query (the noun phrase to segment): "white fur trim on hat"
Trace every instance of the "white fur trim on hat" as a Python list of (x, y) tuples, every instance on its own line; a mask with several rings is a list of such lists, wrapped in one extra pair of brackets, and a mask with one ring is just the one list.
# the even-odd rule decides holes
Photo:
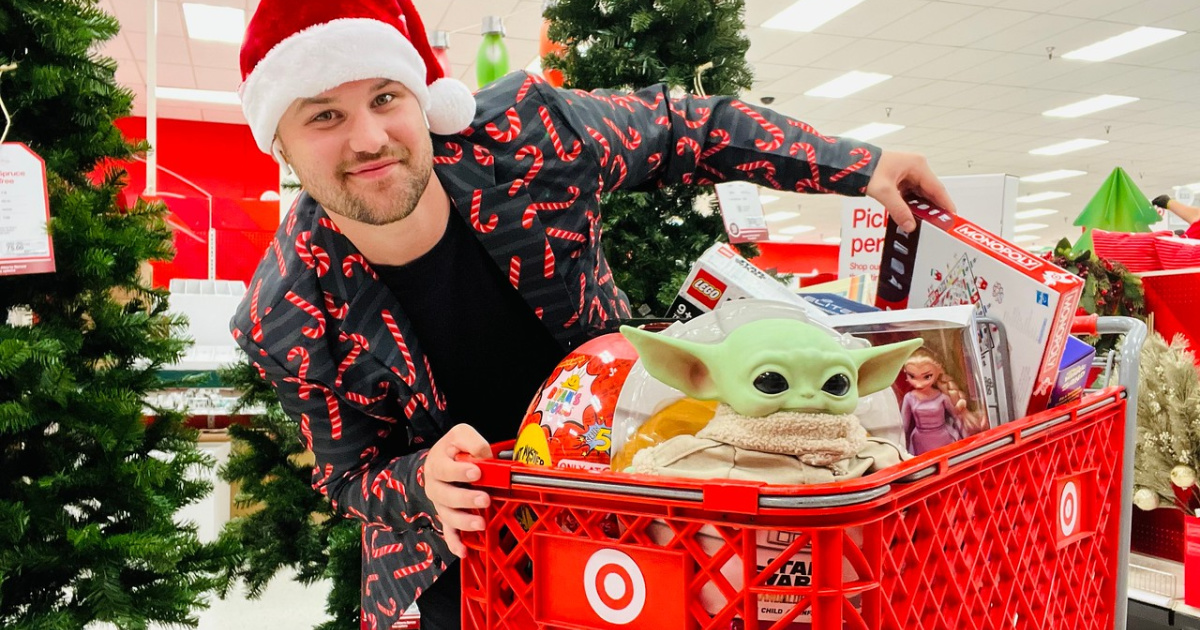
[(315, 96), (347, 82), (376, 78), (396, 80), (412, 91), (424, 111), (430, 106), (429, 91), (425, 83), (426, 67), (415, 47), (395, 27), (373, 19), (350, 18), (334, 20), (305, 29), (281, 41), (260, 60), (241, 87), (242, 107), (258, 147), (268, 155), (280, 120), (295, 99)]
[(426, 111), (431, 133), (442, 135), (449, 135), (458, 133), (468, 127), (474, 118), (476, 111), (476, 101), (469, 88), (459, 80), (450, 78), (443, 78), (437, 80), (429, 86), (429, 101)]

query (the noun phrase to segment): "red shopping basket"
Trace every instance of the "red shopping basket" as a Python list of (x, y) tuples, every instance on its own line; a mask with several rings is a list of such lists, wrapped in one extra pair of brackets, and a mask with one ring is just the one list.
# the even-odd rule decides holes
[(1122, 628), (1128, 510), (1123, 510), (1126, 474), (1127, 410), (1124, 388), (1111, 388), (1090, 394), (1075, 404), (1015, 421), (859, 480), (808, 486), (775, 486), (753, 482), (707, 481), (534, 468), (499, 460), (482, 461), (483, 485), (492, 497), (483, 532), (463, 534), (469, 551), (463, 562), (463, 627), (472, 630), (584, 629), (704, 630), (1069, 628), (1073, 630)]

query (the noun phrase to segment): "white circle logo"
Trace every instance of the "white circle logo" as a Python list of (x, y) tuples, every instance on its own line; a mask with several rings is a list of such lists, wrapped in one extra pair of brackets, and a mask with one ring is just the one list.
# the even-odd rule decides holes
[(1075, 480), (1065, 483), (1060, 497), (1059, 512), (1059, 522), (1062, 535), (1066, 537), (1075, 534), (1079, 523), (1079, 494)]
[(646, 597), (646, 586), (644, 577), (635, 561), (629, 556), (619, 551), (610, 549), (603, 549), (594, 553), (586, 563), (583, 576), (585, 593), (593, 611), (603, 620), (609, 623), (620, 625), (628, 624), (637, 618), (644, 608)]

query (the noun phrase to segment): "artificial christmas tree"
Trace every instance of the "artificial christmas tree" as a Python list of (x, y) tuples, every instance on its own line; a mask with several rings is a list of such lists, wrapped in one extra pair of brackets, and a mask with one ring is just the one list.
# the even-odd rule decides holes
[(1161, 219), (1148, 200), (1124, 170), (1117, 166), (1073, 223), (1085, 228), (1083, 236), (1076, 242), (1074, 250), (1077, 253), (1093, 249), (1091, 229), (1099, 229), (1117, 232), (1150, 232), (1149, 226), (1157, 222)]
[(159, 368), (180, 358), (187, 343), (178, 336), (181, 322), (167, 314), (167, 293), (145, 287), (138, 274), (142, 262), (171, 256), (171, 232), (164, 221), (165, 207), (140, 201), (127, 208), (120, 203), (123, 172), (104, 168), (108, 160), (130, 158), (145, 147), (130, 146), (112, 122), (130, 112), (133, 94), (114, 83), (116, 63), (93, 52), (100, 43), (118, 34), (118, 22), (98, 8), (96, 0), (11, 0), (0, 6), (0, 65), (18, 64), (0, 80), (0, 93), (13, 120), (6, 140), (25, 144), (45, 160), (51, 231), (57, 271), (52, 274), (0, 276), (0, 315), (22, 309), (33, 314), (24, 323), (0, 325), (0, 626), (8, 630), (81, 629), (99, 621), (125, 628), (145, 628), (148, 623), (196, 625), (195, 610), (203, 606), (206, 593), (223, 585), (220, 575), (234, 553), (230, 546), (201, 544), (194, 526), (175, 524), (175, 512), (209, 492), (188, 473), (206, 462), (179, 413), (160, 409), (148, 420), (142, 409), (147, 393), (161, 386)]
[[(545, 68), (562, 70), (567, 88), (590, 89), (636, 89), (663, 82), (673, 89), (717, 95), (735, 95), (752, 85), (752, 75), (744, 56), (750, 44), (744, 33), (744, 0), (560, 0), (546, 8), (545, 15), (550, 22), (549, 38), (566, 46), (564, 54), (550, 54), (542, 60)], [(619, 287), (627, 293), (635, 313), (664, 315), (693, 263), (716, 240), (726, 240), (719, 212), (696, 209), (697, 198), (712, 191), (711, 187), (674, 186), (648, 192), (623, 192), (607, 195), (602, 204), (605, 252)], [(754, 246), (738, 246), (743, 256), (757, 256)]]

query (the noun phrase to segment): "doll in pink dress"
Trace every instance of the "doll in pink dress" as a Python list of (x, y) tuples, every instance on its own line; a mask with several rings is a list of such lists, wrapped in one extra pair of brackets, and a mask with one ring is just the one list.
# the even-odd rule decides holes
[(913, 354), (904, 365), (903, 373), (908, 383), (912, 388), (903, 398), (901, 409), (904, 436), (910, 453), (915, 456), (952, 443), (964, 437), (964, 423), (970, 423), (966, 412), (967, 402), (959, 389), (947, 375), (941, 363), (932, 355), (922, 349)]

